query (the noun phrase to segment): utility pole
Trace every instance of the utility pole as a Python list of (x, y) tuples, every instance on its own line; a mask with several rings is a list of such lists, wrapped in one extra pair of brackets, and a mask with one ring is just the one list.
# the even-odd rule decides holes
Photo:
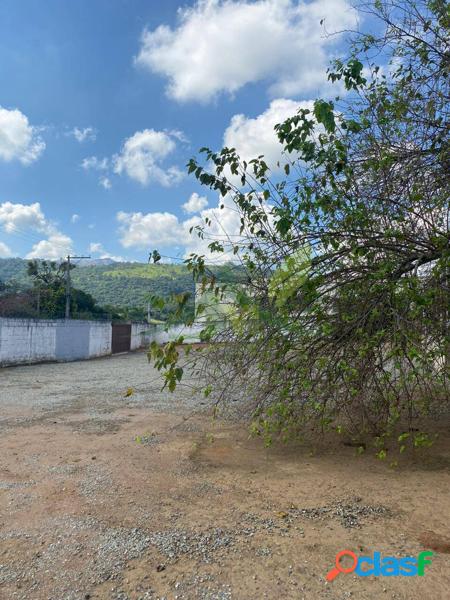
[(70, 311), (71, 289), (71, 278), (70, 273), (71, 259), (90, 259), (90, 256), (75, 256), (67, 255), (66, 274), (66, 297), (65, 316), (66, 320), (70, 318)]

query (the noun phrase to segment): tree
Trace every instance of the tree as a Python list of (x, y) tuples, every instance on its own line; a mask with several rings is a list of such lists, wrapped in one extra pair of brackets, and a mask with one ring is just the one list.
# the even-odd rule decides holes
[[(425, 433), (410, 431), (413, 418), (431, 413), (449, 399), (449, 283), (450, 279), (449, 190), (449, 74), (448, 17), (445, 1), (378, 1), (360, 6), (383, 24), (383, 35), (354, 35), (349, 60), (334, 62), (328, 78), (346, 87), (345, 99), (316, 99), (313, 111), (303, 109), (275, 128), (285, 149), (284, 179), (271, 173), (262, 156), (246, 163), (229, 147), (217, 152), (204, 148), (205, 165), (193, 158), (187, 167), (201, 183), (232, 200), (241, 217), (240, 242), (211, 240), (210, 251), (220, 254), (231, 249), (245, 270), (248, 283), (236, 297), (234, 317), (220, 329), (209, 323), (203, 335), (212, 344), (195, 364), (206, 382), (205, 393), (215, 392), (218, 403), (238, 388), (253, 419), (253, 432), (263, 434), (269, 443), (275, 433), (284, 437), (331, 429), (346, 433), (360, 444), (369, 433), (375, 441), (380, 458), (386, 455), (387, 439), (395, 434), (402, 451), (408, 438), (417, 446), (430, 443)], [(183, 375), (175, 342), (163, 348), (151, 347), (156, 366), (165, 371), (166, 382), (172, 390)], [(227, 288), (208, 274), (204, 256), (193, 255), (186, 261), (195, 278), (220, 297)], [(388, 58), (382, 68), (372, 63), (373, 54)], [(203, 237), (207, 236), (208, 222), (196, 232)]]
[[(29, 260), (27, 264), (27, 275), (32, 278), (34, 283), (42, 285), (44, 287), (50, 287), (55, 288), (64, 286), (67, 269), (67, 262), (63, 262), (47, 261)], [(71, 269), (75, 268), (75, 265), (70, 264)]]
[[(33, 279), (33, 289), (36, 300), (38, 316), (43, 316), (49, 318), (63, 318), (65, 315), (67, 262), (42, 261), (30, 260), (28, 264), (27, 275)], [(76, 288), (71, 287), (71, 314), (79, 318), (104, 318), (109, 311), (97, 305), (95, 298), (90, 294)], [(74, 269), (76, 265), (70, 264), (70, 270)]]
[[(33, 288), (36, 298), (37, 310), (38, 316), (44, 316), (48, 318), (63, 318), (65, 311), (65, 285), (67, 270), (67, 263), (63, 262), (30, 260), (27, 265), (27, 274), (33, 281)], [(70, 269), (75, 268), (71, 264)]]

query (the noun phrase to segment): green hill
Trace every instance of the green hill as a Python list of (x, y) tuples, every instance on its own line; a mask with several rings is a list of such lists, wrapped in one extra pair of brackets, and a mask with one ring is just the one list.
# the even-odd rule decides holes
[[(96, 264), (80, 264), (71, 273), (73, 286), (92, 295), (100, 306), (112, 306), (120, 308), (131, 308), (146, 309), (148, 300), (151, 295), (161, 296), (166, 298), (175, 293), (190, 292), (192, 296), (192, 305), (194, 296), (194, 286), (192, 275), (187, 269), (185, 265), (126, 263), (98, 264), (98, 260)], [(31, 282), (26, 273), (27, 261), (22, 259), (13, 258), (11, 259), (0, 259), (0, 280), (6, 283), (14, 280), (22, 290), (30, 286)], [(216, 269), (219, 280), (229, 280), (234, 271), (233, 267), (225, 265)], [(152, 315), (156, 318), (166, 318), (167, 308), (161, 312), (152, 310)]]

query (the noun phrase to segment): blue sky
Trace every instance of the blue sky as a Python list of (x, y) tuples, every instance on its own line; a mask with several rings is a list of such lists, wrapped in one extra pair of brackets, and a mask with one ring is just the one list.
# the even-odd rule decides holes
[(225, 143), (235, 146), (246, 159), (263, 152), (274, 166), (281, 150), (273, 133), (273, 126), (322, 93), (330, 95), (324, 72), (330, 59), (340, 52), (341, 37), (326, 37), (319, 20), (324, 19), (328, 32), (355, 27), (355, 14), (346, 0), (283, 0), (178, 2), (169, 0), (1, 0), (0, 15), (0, 256), (58, 258), (70, 252), (146, 261), (149, 251), (157, 247), (165, 255), (182, 257), (191, 251), (205, 251), (204, 244), (188, 236), (188, 228), (206, 216), (213, 217), (217, 232), (233, 234), (239, 226), (231, 206), (220, 212), (217, 198), (186, 175), (185, 164), (203, 145), (218, 149)]

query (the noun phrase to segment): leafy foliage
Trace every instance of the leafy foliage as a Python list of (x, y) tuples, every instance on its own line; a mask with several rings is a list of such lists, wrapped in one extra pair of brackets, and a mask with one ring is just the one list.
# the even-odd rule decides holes
[[(207, 323), (204, 337), (212, 342), (197, 368), (220, 403), (238, 389), (253, 417), (253, 429), (269, 443), (275, 434), (285, 438), (311, 431), (334, 430), (360, 441), (370, 433), (380, 458), (386, 457), (388, 439), (397, 439), (401, 450), (409, 440), (415, 447), (427, 445), (430, 438), (424, 432), (404, 437), (397, 431), (418, 416), (437, 414), (449, 400), (449, 284), (450, 280), (449, 191), (449, 76), (448, 17), (446, 2), (395, 2), (379, 1), (362, 5), (385, 26), (381, 36), (359, 35), (353, 39), (351, 59), (335, 63), (329, 73), (330, 81), (342, 83), (348, 92), (344, 100), (317, 99), (312, 110), (303, 109), (275, 128), (285, 150), (284, 180), (271, 173), (262, 156), (245, 163), (231, 147), (217, 152), (203, 148), (204, 163), (192, 158), (187, 169), (202, 183), (232, 201), (242, 220), (240, 241), (210, 242), (211, 252), (233, 251), (246, 274), (246, 291), (235, 298), (236, 315), (219, 329)], [(173, 390), (179, 378), (174, 374), (180, 356), (173, 345), (151, 351)], [(227, 287), (208, 276), (204, 257), (193, 254), (186, 263), (197, 281), (220, 297)], [(383, 70), (370, 61), (373, 54), (389, 58)], [(209, 223), (196, 232), (205, 237)]]

